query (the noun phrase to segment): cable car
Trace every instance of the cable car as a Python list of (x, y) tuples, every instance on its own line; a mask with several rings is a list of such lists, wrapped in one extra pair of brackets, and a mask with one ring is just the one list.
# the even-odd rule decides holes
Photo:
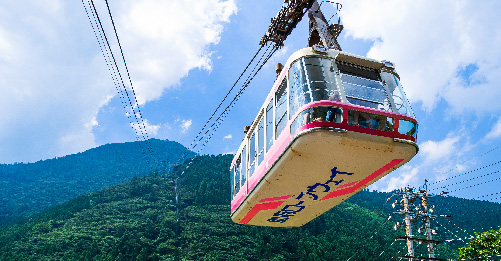
[(281, 227), (297, 227), (305, 224), (409, 161), (419, 151), (416, 142), (418, 124), (400, 83), (400, 78), (391, 62), (374, 60), (318, 45), (296, 51), (292, 54), (278, 76), (264, 103), (246, 134), (231, 164), (231, 219), (236, 223), (260, 226)]
[[(310, 32), (308, 47), (297, 51), (290, 56), (284, 67), (277, 67), (277, 78), (257, 116), (249, 128), (231, 164), (230, 170), (231, 196), (231, 219), (236, 223), (260, 226), (281, 227), (293, 227), (302, 226), (412, 159), (419, 149), (416, 143), (418, 124), (400, 83), (400, 78), (391, 62), (374, 60), (342, 51), (337, 39), (343, 28), (339, 18), (337, 24), (329, 24), (316, 0), (287, 1), (271, 23), (268, 30), (261, 40), (261, 45), (271, 42), (280, 47), (302, 17), (308, 12)], [(339, 12), (341, 4), (336, 4)]]

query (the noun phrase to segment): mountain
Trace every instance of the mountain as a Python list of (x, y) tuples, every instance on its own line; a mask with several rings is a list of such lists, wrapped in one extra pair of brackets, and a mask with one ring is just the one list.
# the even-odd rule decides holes
[[(155, 174), (138, 178), (95, 192), (81, 196), (31, 217), (27, 222), (8, 227), (0, 231), (1, 260), (79, 260), (83, 259), (108, 260), (168, 260), (172, 259), (193, 260), (209, 259), (218, 260), (307, 260), (335, 260), (346, 259), (353, 255), (353, 260), (362, 260), (386, 250), (380, 257), (387, 259), (398, 253), (396, 246), (389, 246), (397, 233), (391, 230), (383, 217), (353, 204), (345, 203), (305, 226), (295, 229), (256, 227), (234, 224), (229, 217), (229, 195), (228, 166), (231, 161), (232, 155), (195, 157), (188, 170), (185, 165), (177, 166), (166, 178)], [(373, 227), (382, 227), (381, 232), (375, 236), (370, 235)], [(177, 177), (179, 202), (176, 206), (175, 181)], [(176, 212), (179, 207), (179, 223)]]
[[(151, 139), (147, 142), (151, 144), (152, 152), (143, 153), (143, 148), (147, 148), (145, 142), (133, 142), (117, 144), (108, 144), (79, 153), (62, 157), (26, 164), (22, 163), (12, 164), (0, 164), (0, 227), (27, 217), (48, 207), (63, 203), (78, 196), (129, 180), (133, 177), (140, 177), (150, 174), (153, 168), (163, 172), (169, 169), (181, 156), (187, 149), (177, 142)], [(190, 153), (191, 158), (194, 153)]]
[[(166, 174), (154, 172), (93, 192), (82, 195), (33, 215), (24, 221), (0, 229), (0, 260), (205, 260), (393, 260), (406, 254), (405, 241), (395, 241), (395, 237), (405, 235), (402, 229), (394, 230), (392, 225), (403, 218), (393, 214), (391, 204), (384, 203), (391, 193), (384, 193), (363, 191), (302, 227), (296, 228), (277, 228), (257, 227), (235, 224), (229, 217), (229, 166), (233, 155), (208, 155), (195, 157), (188, 162), (172, 167)], [(457, 258), (457, 247), (466, 244), (458, 239), (470, 235), (473, 229), (483, 229), (487, 226), (498, 226), (501, 212), (501, 204), (439, 196), (433, 199), (438, 213), (454, 214), (452, 219), (438, 218), (431, 224), (439, 229), (435, 239), (457, 239), (436, 245), (435, 250), (438, 258)], [(100, 159), (111, 169), (119, 168), (108, 157), (120, 158), (103, 153)], [(425, 257), (426, 245), (416, 245), (416, 252)], [(103, 177), (98, 168), (91, 174), (96, 177)], [(131, 158), (130, 169), (136, 165)], [(65, 164), (77, 164), (70, 161)]]

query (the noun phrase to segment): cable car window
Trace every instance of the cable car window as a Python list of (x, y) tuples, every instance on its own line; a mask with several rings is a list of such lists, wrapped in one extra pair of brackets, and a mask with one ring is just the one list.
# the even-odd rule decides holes
[(247, 175), (247, 160), (248, 156), (247, 152), (247, 148), (245, 145), (242, 151), (242, 160), (241, 177), (241, 186), (243, 186), (245, 184)]
[(406, 120), (404, 119), (400, 119), (399, 122), (399, 126), (398, 130), (400, 134), (410, 135), (411, 136), (415, 138), (417, 138), (417, 124), (411, 121)]
[(258, 166), (262, 161), (264, 157), (264, 117), (261, 117), (260, 121), (259, 119), (258, 130), (258, 140), (257, 155), (257, 159), (256, 166)]
[(369, 79), (375, 81), (380, 81), (380, 77), (379, 73), (376, 69), (370, 68), (365, 67), (340, 61), (336, 61), (337, 66), (340, 73), (360, 77), (360, 78)]
[(307, 75), (304, 70), (304, 58), (299, 60), (292, 64), (289, 70), (290, 101), (291, 115), (295, 115), (295, 114), (299, 108), (306, 104), (311, 102), (311, 94), (307, 78)]
[(234, 183), (235, 175), (235, 165), (233, 165), (230, 172), (230, 184), (231, 196), (230, 201), (233, 198), (234, 194), (234, 185), (235, 181)]
[(399, 113), (413, 117), (415, 117), (411, 107), (406, 97), (402, 87), (398, 78), (394, 75), (393, 74), (393, 78), (396, 84), (396, 87), (393, 91), (392, 95), (393, 99), (396, 109)]
[(254, 132), (251, 137), (250, 141), (249, 150), (249, 177), (251, 177), (254, 172), (254, 166), (256, 155), (256, 147), (255, 149), (256, 143), (255, 141), (256, 137), (256, 133)]
[(328, 100), (335, 95), (339, 93), (339, 88), (336, 83), (335, 77), (335, 73), (333, 65), (333, 60), (319, 57), (303, 57), (292, 64), (289, 70), (290, 103), (291, 115), (293, 115), (304, 105), (313, 101)]
[(325, 122), (325, 121), (329, 122), (342, 123), (342, 116), (343, 112), (342, 108), (337, 107), (333, 106), (317, 106), (306, 109), (299, 114), (291, 125), (291, 134), (295, 133), (298, 129), (307, 124), (314, 122)]
[(278, 137), (284, 129), (287, 122), (288, 121), (287, 116), (287, 82), (286, 78), (284, 78), (276, 93), (276, 111), (275, 115), (276, 117), (275, 121), (276, 125), (276, 138), (279, 138)]
[(382, 110), (389, 111), (390, 107), (386, 92), (380, 78), (380, 76), (377, 70), (343, 62), (338, 61), (337, 63), (346, 96), (349, 102), (356, 105)]
[(272, 145), (274, 140), (273, 131), (274, 127), (273, 122), (273, 100), (272, 98), (266, 109), (266, 137), (267, 141), (266, 146), (266, 152), (270, 149)]
[(240, 154), (235, 164), (235, 174), (234, 178), (235, 182), (234, 187), (234, 194), (232, 195), (236, 195), (239, 191), (240, 189), (240, 185), (241, 169), (241, 156)]
[(394, 130), (394, 118), (378, 114), (369, 113), (355, 110), (348, 110), (348, 121), (350, 125), (358, 126), (366, 128), (375, 129), (384, 131), (393, 132)]

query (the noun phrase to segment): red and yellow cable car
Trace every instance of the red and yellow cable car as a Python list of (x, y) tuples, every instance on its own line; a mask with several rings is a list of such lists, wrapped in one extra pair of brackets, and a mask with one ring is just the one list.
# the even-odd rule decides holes
[(231, 166), (231, 218), (236, 223), (260, 226), (283, 227), (300, 227), (409, 161), (418, 152), (417, 139), (417, 122), (400, 83), (399, 76), (391, 62), (379, 61), (324, 47), (319, 44), (295, 52), (287, 61), (233, 159)]

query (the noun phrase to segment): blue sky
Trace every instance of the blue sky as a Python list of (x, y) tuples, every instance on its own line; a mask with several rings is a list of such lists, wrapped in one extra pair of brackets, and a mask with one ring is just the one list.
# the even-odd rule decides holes
[[(501, 48), (501, 18), (497, 15), (501, 2), (452, 0), (445, 1), (352, 0), (343, 2), (341, 15), (345, 30), (339, 39), (344, 51), (394, 62), (420, 125), (418, 140), (421, 151), (410, 163), (373, 185), (372, 189), (389, 190), (407, 185), (420, 186), (425, 178), (435, 181), (464, 173), (501, 160), (501, 126)], [(0, 7), (0, 92), (2, 98), (0, 120), (0, 163), (31, 162), (79, 152), (108, 143), (134, 141), (135, 137), (116, 91), (81, 1), (56, 0), (44, 1), (20, 1), (6, 0)], [(257, 50), (259, 41), (266, 30), (270, 20), (280, 9), (282, 1), (190, 0), (169, 0), (116, 1), (109, 0), (129, 69), (150, 137), (177, 141), (188, 146)], [(278, 62), (285, 63), (289, 55), (307, 45), (307, 22), (301, 22), (287, 41), (258, 75), (202, 153), (214, 154), (235, 152), (243, 136), (243, 127), (251, 123), (269, 91), (275, 76), (274, 65)], [(493, 166), (452, 179), (453, 183), (479, 176), (486, 176), (454, 186), (485, 184), (463, 189), (451, 195), (472, 198), (498, 192), (500, 181), (493, 181), (499, 174), (486, 175), (501, 168)], [(96, 6), (110, 38), (112, 33), (103, 0), (96, 0)]]

